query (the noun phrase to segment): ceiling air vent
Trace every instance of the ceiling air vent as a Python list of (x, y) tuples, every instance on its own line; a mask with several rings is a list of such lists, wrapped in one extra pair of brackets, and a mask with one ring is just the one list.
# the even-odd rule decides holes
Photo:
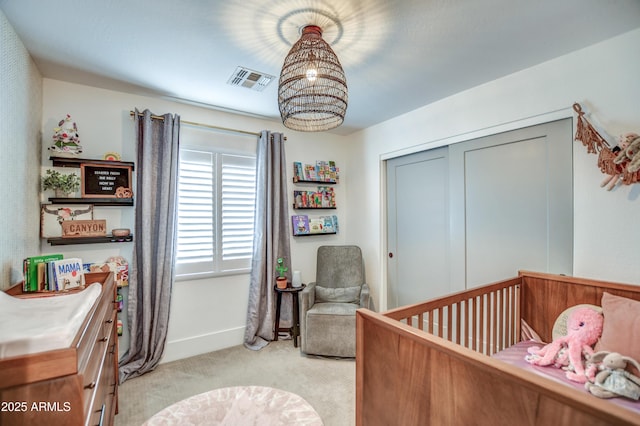
[(241, 67), (237, 67), (235, 71), (226, 83), (235, 86), (244, 87), (256, 91), (263, 91), (275, 77), (267, 74)]

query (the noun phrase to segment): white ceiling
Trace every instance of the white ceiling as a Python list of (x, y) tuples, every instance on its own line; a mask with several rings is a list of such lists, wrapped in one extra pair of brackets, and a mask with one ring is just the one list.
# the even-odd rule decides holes
[[(640, 27), (640, 0), (223, 0), (54, 0), (0, 0), (0, 7), (27, 48), (44, 77), (139, 94), (153, 94), (172, 99), (279, 120), (277, 101), (277, 80), (284, 57), (299, 35), (299, 28), (308, 24), (318, 24), (343, 64), (349, 88), (349, 104), (344, 124), (332, 132), (344, 134), (378, 123), (456, 93)], [(238, 65), (273, 75), (275, 79), (262, 93), (229, 85), (227, 81)]]

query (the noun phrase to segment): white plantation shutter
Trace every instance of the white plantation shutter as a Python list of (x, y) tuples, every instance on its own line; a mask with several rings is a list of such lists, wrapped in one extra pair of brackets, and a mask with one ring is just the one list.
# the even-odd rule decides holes
[(222, 262), (222, 269), (226, 271), (238, 269), (245, 269), (249, 267), (252, 254), (253, 242), (254, 216), (256, 176), (255, 163), (255, 158), (231, 155), (221, 155), (221, 211), (220, 226)]
[(211, 272), (214, 267), (214, 213), (215, 193), (214, 188), (215, 154), (209, 152), (197, 151), (183, 149), (180, 153), (180, 160), (178, 190), (178, 220), (176, 266), (178, 275)]
[(252, 252), (255, 196), (255, 157), (219, 153), (197, 149), (180, 148), (180, 169), (178, 189), (178, 235), (176, 261), (176, 276), (187, 276), (245, 271), (250, 268)]

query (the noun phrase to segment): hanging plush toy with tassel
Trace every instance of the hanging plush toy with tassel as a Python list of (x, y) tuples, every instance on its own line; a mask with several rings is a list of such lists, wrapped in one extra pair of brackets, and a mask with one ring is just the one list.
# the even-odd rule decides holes
[(610, 191), (618, 184), (624, 181), (625, 171), (629, 171), (628, 160), (626, 156), (626, 151), (632, 141), (638, 137), (638, 135), (634, 133), (628, 133), (621, 135), (618, 139), (619, 141), (617, 146), (610, 150), (607, 149), (600, 152), (599, 163), (602, 172), (608, 176), (601, 182), (601, 187), (606, 187), (606, 189)]
[(627, 185), (640, 182), (640, 137), (635, 133), (626, 133), (620, 137), (618, 145), (614, 148), (610, 148), (609, 144), (585, 118), (580, 104), (574, 102), (573, 109), (578, 114), (577, 121), (575, 139), (581, 141), (587, 148), (588, 153), (598, 153), (598, 165), (601, 171), (608, 176), (601, 183), (600, 187), (606, 187), (609, 191), (616, 187), (619, 183), (623, 183)]
[(614, 161), (615, 164), (626, 164), (626, 168), (628, 172), (632, 173), (640, 170), (640, 136), (635, 133), (628, 133), (623, 136), (625, 143), (625, 147), (621, 149)]

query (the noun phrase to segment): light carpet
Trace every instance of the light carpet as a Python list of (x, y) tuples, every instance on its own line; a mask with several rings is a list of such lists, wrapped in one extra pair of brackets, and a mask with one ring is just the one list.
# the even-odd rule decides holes
[(211, 390), (235, 386), (264, 386), (283, 390), (298, 395), (309, 403), (320, 416), (325, 426), (351, 426), (355, 424), (355, 360), (347, 360), (305, 356), (300, 353), (298, 348), (294, 348), (291, 339), (271, 343), (261, 351), (254, 351), (238, 346), (160, 365), (154, 371), (127, 381), (119, 389), (119, 413), (115, 418), (116, 426), (139, 426), (160, 411), (179, 401)]

